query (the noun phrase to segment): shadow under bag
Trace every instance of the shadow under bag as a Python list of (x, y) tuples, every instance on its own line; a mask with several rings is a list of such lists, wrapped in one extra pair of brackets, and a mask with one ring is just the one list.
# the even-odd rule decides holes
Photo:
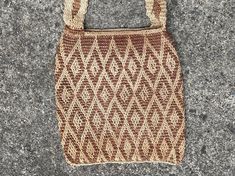
[(55, 80), (57, 115), (61, 137), (61, 141), (64, 151), (65, 157), (69, 164), (78, 165), (109, 163), (144, 162), (163, 162), (177, 164), (183, 159), (185, 144), (185, 126), (182, 72), (178, 55), (166, 30), (166, 0), (145, 0), (147, 16), (152, 20), (150, 28), (95, 30), (84, 29), (84, 18), (88, 4), (88, 0), (65, 0), (64, 18), (65, 28), (60, 40), (56, 56)]

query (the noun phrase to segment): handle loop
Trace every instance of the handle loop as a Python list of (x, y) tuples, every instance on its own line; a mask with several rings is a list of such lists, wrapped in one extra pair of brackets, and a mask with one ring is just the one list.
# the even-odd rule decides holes
[(84, 29), (84, 23), (85, 15), (87, 10), (88, 4), (88, 0), (65, 0), (64, 5), (64, 20), (66, 25), (73, 29)]
[(151, 27), (154, 28), (156, 28), (163, 27), (161, 28), (165, 29), (166, 23), (166, 14), (167, 10), (166, 5), (166, 0), (145, 0), (146, 8), (146, 13), (149, 18), (150, 18), (151, 23)]
[[(64, 18), (65, 24), (69, 27), (73, 29), (82, 30), (84, 29), (84, 23), (85, 15), (87, 11), (88, 3), (89, 0), (65, 0), (64, 7)], [(165, 29), (166, 23), (166, 0), (145, 0), (146, 14), (149, 18), (151, 22), (151, 28), (161, 28)]]

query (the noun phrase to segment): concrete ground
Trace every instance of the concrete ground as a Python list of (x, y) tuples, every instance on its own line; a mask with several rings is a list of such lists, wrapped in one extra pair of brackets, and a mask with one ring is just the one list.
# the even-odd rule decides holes
[[(165, 164), (111, 164), (79, 167), (73, 168), (66, 164), (61, 148), (57, 122), (55, 115), (54, 84), (55, 49), (64, 26), (62, 18), (63, 0), (0, 0), (0, 8), (0, 99), (0, 176), (114, 176), (235, 176), (235, 16), (235, 0), (168, 0), (168, 19), (167, 26), (175, 40), (181, 61), (184, 77), (187, 127), (187, 141), (185, 158), (182, 164), (178, 166), (173, 166)], [(87, 28), (138, 27), (149, 26), (149, 19), (145, 16), (144, 0), (90, 0), (88, 12), (85, 23)]]

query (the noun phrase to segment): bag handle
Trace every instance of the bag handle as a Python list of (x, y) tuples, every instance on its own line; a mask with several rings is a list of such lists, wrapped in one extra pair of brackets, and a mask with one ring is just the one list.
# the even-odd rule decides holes
[[(84, 29), (84, 22), (85, 16), (87, 9), (89, 0), (65, 0), (64, 7), (64, 18), (65, 24), (69, 27), (73, 29), (82, 30)], [(160, 28), (165, 29), (166, 23), (166, 0), (145, 0), (146, 14), (149, 18), (151, 22), (151, 28)]]

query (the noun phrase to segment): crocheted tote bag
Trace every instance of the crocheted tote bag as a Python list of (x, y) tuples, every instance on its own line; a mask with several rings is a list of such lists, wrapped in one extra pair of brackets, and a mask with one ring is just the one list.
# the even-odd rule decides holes
[(166, 31), (166, 0), (146, 0), (146, 12), (151, 21), (151, 26), (147, 28), (133, 29), (92, 29), (84, 29), (84, 18), (88, 4), (88, 0), (65, 0), (64, 18), (65, 26), (57, 51), (56, 58), (55, 80), (57, 115), (63, 148), (66, 160), (69, 164), (78, 165), (109, 163), (146, 162), (163, 162), (177, 164), (182, 160), (185, 146), (185, 129), (183, 85), (180, 63), (178, 56), (171, 39)]

